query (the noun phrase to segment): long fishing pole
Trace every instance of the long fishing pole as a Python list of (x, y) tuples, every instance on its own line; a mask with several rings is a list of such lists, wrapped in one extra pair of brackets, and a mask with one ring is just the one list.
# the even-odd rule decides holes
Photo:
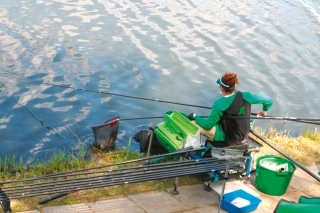
[[(74, 90), (85, 91), (95, 93), (105, 94), (117, 96), (143, 100), (159, 102), (173, 104), (187, 106), (200, 108), (209, 109), (213, 109), (210, 107), (183, 103), (168, 101), (156, 99), (147, 98), (143, 97), (127, 95), (116, 93), (108, 92), (97, 90), (86, 89), (82, 89), (70, 86), (59, 85), (57, 84), (49, 83), (33, 80), (25, 80), (28, 82), (34, 82), (39, 84), (43, 84), (53, 86), (72, 89)], [(320, 121), (320, 118), (316, 118), (312, 119), (308, 118), (286, 117), (279, 117), (275, 116), (271, 117), (270, 116), (267, 116), (263, 117), (258, 117), (260, 118), (255, 117), (251, 118), (249, 117), (245, 119), (266, 119), (283, 120), (287, 120), (299, 122), (312, 124), (319, 125), (319, 123), (313, 123), (308, 121)], [(126, 120), (148, 119), (148, 118), (129, 118), (125, 119), (122, 120)], [(150, 117), (149, 119), (152, 118), (161, 118), (159, 117)], [(256, 115), (256, 113), (252, 113), (252, 115)]]
[(162, 174), (158, 176), (151, 175), (148, 177), (141, 177), (133, 178), (130, 180), (122, 180), (116, 181), (112, 183), (103, 183), (92, 186), (78, 186), (78, 188), (69, 192), (62, 192), (61, 196), (60, 195), (60, 193), (55, 196), (55, 197), (51, 197), (44, 200), (41, 200), (37, 203), (42, 204), (51, 201), (56, 197), (58, 196), (59, 197), (69, 194), (73, 192), (88, 189), (105, 187), (117, 185), (133, 183), (148, 181), (156, 180), (160, 179), (177, 177), (197, 174), (204, 173), (210, 171), (211, 171), (209, 167), (205, 169), (191, 169), (187, 171), (171, 173), (172, 174)]
[(62, 186), (58, 184), (58, 189), (57, 187), (53, 189), (43, 188), (43, 190), (40, 190), (39, 193), (29, 194), (23, 191), (19, 191), (12, 196), (8, 194), (10, 198), (18, 198), (23, 197), (36, 196), (46, 194), (51, 194), (57, 192), (61, 193), (65, 193), (65, 190), (69, 190), (73, 191), (78, 190), (83, 186), (86, 187), (84, 189), (94, 188), (101, 187), (109, 185), (115, 185), (125, 183), (130, 183), (140, 181), (147, 181), (156, 179), (160, 179), (170, 177), (181, 176), (191, 174), (203, 173), (208, 171), (225, 168), (225, 164), (211, 165), (213, 164), (206, 164), (197, 167), (191, 166), (186, 167), (188, 168), (172, 168), (171, 170), (165, 169), (161, 171), (151, 172), (145, 171), (145, 173), (132, 174), (125, 179), (119, 173), (116, 178), (100, 179), (98, 180), (101, 182), (95, 183), (93, 179), (84, 183), (80, 183), (76, 182), (74, 188), (67, 189), (68, 186)]
[[(207, 167), (208, 163), (210, 167), (215, 170), (223, 168), (228, 161), (220, 159), (221, 160), (213, 159), (208, 159), (208, 161), (200, 160), (193, 160), (193, 162), (187, 161), (180, 162), (175, 165), (171, 163), (167, 163), (159, 164), (154, 168), (149, 169), (141, 167), (139, 168), (130, 168), (131, 170), (124, 172), (124, 169), (120, 169), (123, 171), (118, 171), (115, 173), (90, 177), (73, 179), (58, 181), (55, 179), (50, 182), (40, 183), (29, 185), (17, 186), (13, 187), (3, 188), (6, 192), (8, 194), (14, 193), (27, 195), (31, 189), (33, 193), (38, 189), (42, 192), (49, 191), (47, 192), (52, 192), (51, 186), (53, 186), (55, 190), (57, 189), (61, 189), (60, 191), (69, 187), (76, 187), (82, 183), (87, 183), (93, 185), (97, 183), (97, 181), (113, 181), (120, 178), (129, 178), (136, 175), (145, 175), (152, 174), (154, 175), (159, 174), (163, 174), (169, 172), (173, 172), (181, 170), (190, 169), (188, 168), (194, 169), (196, 165), (198, 168)], [(239, 158), (234, 158), (239, 160)]]
[[(56, 84), (42, 82), (36, 81), (31, 81), (36, 83), (45, 84), (58, 87), (68, 88), (76, 90), (85, 91), (89, 92), (105, 94), (117, 96), (143, 100), (159, 102), (172, 104), (179, 105), (188, 106), (192, 107), (208, 109), (212, 109), (212, 107), (197, 105), (182, 103), (175, 102), (148, 98), (136, 96), (127, 95), (116, 93), (107, 92), (98, 90), (83, 89), (79, 89), (71, 86), (56, 85)], [(312, 118), (314, 119), (308, 118), (287, 117), (271, 116), (266, 116), (264, 117), (249, 117), (245, 119), (266, 119), (283, 120), (287, 120), (299, 122), (312, 124), (319, 125), (319, 123), (313, 123), (308, 121), (320, 121), (320, 118)], [(147, 119), (151, 119), (162, 118), (157, 116), (156, 117), (142, 118), (133, 118), (121, 119), (124, 120), (128, 120)], [(252, 113), (251, 115), (257, 115), (256, 113)]]
[[(304, 119), (300, 118), (301, 119), (295, 119), (297, 120), (293, 119), (292, 119), (289, 121), (304, 123), (318, 125), (320, 125), (320, 123), (318, 122), (314, 122), (308, 121)], [(279, 118), (279, 116), (264, 116), (264, 118), (269, 118), (267, 117), (273, 118), (271, 117), (278, 118)], [(259, 114), (255, 113), (251, 113), (251, 115), (257, 116)], [(282, 120), (287, 120), (285, 119), (279, 119)], [(283, 118), (287, 118), (285, 117), (280, 117)], [(278, 120), (277, 118), (276, 120)]]
[[(208, 162), (215, 162), (218, 160), (214, 159), (212, 160), (206, 160), (208, 161), (199, 160), (179, 161), (167, 163), (160, 164), (156, 164), (142, 165), (135, 167), (124, 168), (118, 169), (110, 169), (103, 171), (96, 171), (88, 173), (89, 172), (81, 173), (82, 174), (77, 173), (73, 173), (67, 176), (63, 176), (63, 178), (77, 175), (78, 176), (93, 174), (106, 172), (109, 174), (103, 174), (103, 175), (78, 178), (72, 179), (68, 179), (56, 180), (57, 176), (54, 177), (55, 181), (53, 183), (49, 182), (30, 184), (26, 184), (19, 186), (8, 187), (6, 188), (6, 192), (13, 191), (22, 188), (29, 188), (35, 186), (43, 187), (50, 186), (51, 184), (55, 185), (59, 183), (63, 183), (64, 184), (68, 182), (72, 182), (76, 180), (83, 180), (100, 177), (113, 177), (113, 175), (118, 175), (121, 171), (121, 175), (124, 175), (131, 172), (146, 171), (154, 171), (162, 169), (170, 169), (170, 168), (179, 166), (182, 167), (196, 165), (205, 164)], [(26, 182), (23, 180), (21, 180), (21, 182)]]
[(57, 174), (53, 174), (45, 175), (29, 178), (27, 178), (19, 180), (11, 180), (0, 182), (0, 184), (5, 184), (18, 182), (25, 181), (29, 181), (45, 179), (57, 177), (63, 177), (64, 175), (68, 175), (73, 173), (76, 172), (89, 171), (87, 170), (99, 169), (107, 167), (111, 167), (113, 166), (131, 163), (142, 161), (150, 160), (158, 158), (166, 157), (171, 156), (182, 154), (184, 154), (191, 151), (195, 152), (200, 151), (202, 151), (206, 148), (192, 149), (192, 147), (188, 147), (182, 150), (179, 150), (175, 152), (158, 155), (153, 156), (149, 157), (135, 159), (126, 161), (122, 161), (122, 162), (93, 167), (81, 169), (73, 170), (66, 172), (62, 172)]
[[(55, 184), (52, 181), (51, 185), (40, 185), (36, 187), (29, 188), (22, 188), (16, 191), (12, 191), (6, 190), (6, 194), (11, 197), (13, 195), (27, 195), (30, 193), (37, 194), (46, 192), (53, 193), (53, 191), (58, 192), (62, 192), (68, 190), (76, 190), (80, 186), (84, 186), (88, 185), (92, 186), (94, 185), (98, 185), (102, 183), (113, 183), (116, 181), (129, 181), (133, 178), (138, 177), (147, 177), (163, 175), (167, 174), (176, 173), (183, 171), (187, 171), (189, 169), (194, 169), (194, 167), (187, 166), (188, 168), (183, 167), (181, 168), (174, 167), (169, 169), (164, 169), (152, 171), (146, 171), (134, 172), (122, 174), (114, 174), (111, 176), (99, 176), (92, 178), (88, 178), (81, 180), (74, 180), (69, 183), (65, 183)], [(197, 169), (208, 168), (208, 165), (198, 165), (196, 163)]]
[[(6, 192), (13, 192), (17, 190), (21, 191), (22, 190), (27, 190), (31, 189), (40, 188), (43, 190), (44, 187), (54, 186), (58, 184), (59, 185), (68, 185), (71, 181), (71, 184), (75, 182), (81, 182), (94, 179), (105, 178), (103, 179), (118, 177), (118, 175), (125, 176), (134, 172), (152, 172), (160, 170), (169, 170), (176, 166), (180, 168), (206, 164), (211, 163), (222, 163), (226, 162), (225, 160), (209, 159), (206, 160), (201, 159), (195, 160), (181, 161), (158, 164), (141, 166), (137, 167), (123, 168), (121, 169), (107, 170), (107, 172), (114, 172), (112, 173), (104, 174), (96, 176), (88, 176), (86, 172), (80, 175), (86, 175), (86, 177), (81, 177), (73, 179), (62, 179), (58, 180), (55, 176), (53, 182), (36, 183), (32, 184), (26, 184), (18, 186), (14, 186), (5, 188)], [(104, 171), (96, 171), (100, 174)], [(22, 183), (26, 181), (21, 180)]]
[[(290, 121), (303, 123), (316, 125), (320, 125), (320, 122), (311, 122), (314, 121), (320, 121), (320, 118), (305, 118), (289, 117), (271, 116), (266, 116), (262, 117), (258, 116), (250, 116), (244, 117), (238, 116), (240, 117), (225, 117), (232, 119), (232, 118), (243, 119), (255, 119), (280, 120), (286, 120)], [(162, 119), (165, 117), (163, 116), (156, 116), (152, 117), (145, 117), (127, 118), (120, 118), (121, 121), (140, 120), (145, 119)], [(257, 113), (253, 113), (250, 115), (257, 115)], [(207, 116), (199, 116), (202, 117), (209, 117)]]
[(226, 117), (224, 118), (233, 119), (265, 119), (270, 120), (268, 119), (275, 120), (280, 120), (297, 121), (320, 121), (320, 118), (307, 118), (291, 117), (287, 117), (265, 116), (229, 116), (231, 117)]
[(39, 84), (43, 84), (57, 87), (66, 88), (76, 90), (89, 92), (94, 93), (104, 94), (122, 97), (137, 99), (150, 101), (166, 103), (178, 105), (188, 106), (192, 107), (208, 109), (211, 109), (211, 107), (196, 105), (183, 103), (168, 101), (158, 99), (154, 99), (136, 96), (122, 94), (109, 92), (99, 90), (83, 89), (70, 86), (67, 86), (49, 83), (33, 80), (29, 80), (26, 82), (34, 82)]
[[(28, 82), (34, 82), (40, 84), (44, 84), (58, 87), (67, 88), (75, 90), (84, 91), (95, 93), (105, 94), (117, 96), (122, 97), (137, 99), (151, 101), (166, 103), (178, 105), (188, 106), (192, 107), (208, 109), (213, 109), (210, 107), (183, 103), (168, 101), (156, 99), (147, 98), (143, 97), (127, 95), (116, 93), (102, 91), (98, 90), (84, 89), (80, 89), (75, 87), (69, 86), (60, 85), (49, 83), (38, 81), (32, 80), (28, 80)], [(311, 122), (312, 121), (320, 121), (320, 118), (316, 118), (312, 119), (308, 118), (286, 117), (281, 117), (275, 116), (269, 117), (271, 116), (267, 116), (263, 117), (253, 117), (251, 118), (249, 117), (245, 119), (266, 119), (283, 120), (287, 120), (304, 123), (319, 125), (319, 123)], [(128, 120), (147, 119), (151, 119), (162, 118), (157, 116), (156, 117), (142, 118), (131, 118), (121, 119), (124, 120)], [(252, 113), (252, 115), (256, 115), (256, 113)]]
[(320, 177), (319, 177), (306, 168), (304, 166), (297, 162), (292, 158), (276, 147), (263, 138), (263, 137), (252, 130), (250, 130), (251, 133), (257, 137), (262, 141), (278, 152), (285, 157), (294, 163), (300, 168), (315, 179), (320, 182)]
[[(129, 179), (123, 179), (119, 178), (116, 180), (111, 181), (113, 182), (101, 182), (97, 184), (91, 185), (93, 184), (85, 184), (77, 185), (76, 189), (71, 189), (69, 193), (72, 192), (80, 190), (110, 186), (122, 184), (134, 183), (137, 182), (148, 181), (166, 178), (170, 178), (179, 176), (183, 176), (195, 174), (205, 173), (214, 170), (210, 165), (211, 164), (207, 164), (202, 167), (203, 168), (197, 167), (191, 167), (187, 169), (181, 170), (177, 170), (177, 169), (171, 172), (163, 172), (156, 174), (152, 173), (136, 175), (133, 176)], [(222, 166), (220, 165), (218, 169), (225, 169), (226, 165)], [(64, 192), (60, 192), (56, 190), (60, 195), (60, 193), (67, 194)]]

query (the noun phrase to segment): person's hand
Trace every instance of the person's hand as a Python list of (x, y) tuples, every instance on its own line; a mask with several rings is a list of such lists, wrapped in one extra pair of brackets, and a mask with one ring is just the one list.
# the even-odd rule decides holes
[(257, 114), (258, 117), (263, 117), (267, 116), (267, 112), (266, 111), (262, 111), (258, 113)]
[(194, 118), (196, 114), (192, 113), (191, 112), (188, 116), (188, 117), (191, 121), (194, 120), (196, 119)]

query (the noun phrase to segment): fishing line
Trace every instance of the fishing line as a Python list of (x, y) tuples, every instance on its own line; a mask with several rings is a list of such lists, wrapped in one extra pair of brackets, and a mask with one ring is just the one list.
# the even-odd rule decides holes
[(39, 119), (36, 117), (35, 116), (27, 107), (21, 104), (10, 95), (9, 97), (13, 100), (14, 100), (15, 103), (26, 110), (34, 119), (40, 122), (41, 126), (45, 127), (46, 129), (51, 131), (52, 130), (55, 134), (56, 135), (58, 136), (58, 133), (53, 129), (49, 126), (45, 126), (43, 121)]
[[(67, 141), (65, 137), (64, 137), (58, 132), (53, 128), (49, 126), (46, 126), (43, 121), (38, 118), (25, 106), (19, 103), (15, 98), (10, 95), (8, 96), (18, 105), (26, 110), (35, 120), (39, 121), (39, 123), (51, 133), (62, 140), (62, 141), (66, 142)], [(76, 137), (78, 141), (80, 140), (73, 132), (67, 124), (66, 126), (68, 127), (65, 129), (69, 129), (70, 132)]]

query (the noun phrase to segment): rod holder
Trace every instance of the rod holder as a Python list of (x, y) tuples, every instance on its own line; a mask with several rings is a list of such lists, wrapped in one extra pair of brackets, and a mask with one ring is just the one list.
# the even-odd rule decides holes
[(153, 136), (154, 133), (153, 132), (154, 129), (152, 124), (152, 127), (149, 128), (150, 132), (150, 137), (148, 147), (147, 153), (147, 157), (151, 156), (150, 155), (150, 151), (152, 146)]
[(208, 182), (209, 183), (204, 185), (204, 190), (210, 192), (208, 191), (212, 191), (213, 190), (210, 185), (211, 185), (212, 180), (214, 172), (215, 171), (211, 171), (209, 177), (210, 177), (210, 181)]
[(212, 191), (212, 189), (210, 185), (210, 182), (207, 183), (209, 184), (205, 184), (203, 188), (204, 188), (204, 190), (208, 192)]
[(228, 172), (229, 168), (229, 164), (227, 164), (226, 167), (225, 173), (223, 186), (222, 189), (221, 196), (219, 202), (219, 208), (218, 213), (220, 213), (222, 201), (224, 198), (224, 193), (226, 185), (227, 180), (229, 179)]

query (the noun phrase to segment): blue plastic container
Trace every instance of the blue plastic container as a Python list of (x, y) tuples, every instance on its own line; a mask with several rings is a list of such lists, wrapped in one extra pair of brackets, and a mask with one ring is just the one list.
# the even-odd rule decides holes
[[(261, 201), (262, 200), (252, 195), (241, 189), (240, 189), (224, 194), (224, 199), (223, 199), (221, 204), (221, 208), (229, 212), (230, 213), (247, 213), (256, 210)], [(249, 203), (245, 206), (241, 206), (241, 202), (237, 205), (232, 204), (238, 200), (239, 201), (246, 201), (242, 203), (242, 204)], [(220, 201), (221, 196), (219, 195), (218, 197)], [(242, 207), (237, 207), (240, 206)]]

